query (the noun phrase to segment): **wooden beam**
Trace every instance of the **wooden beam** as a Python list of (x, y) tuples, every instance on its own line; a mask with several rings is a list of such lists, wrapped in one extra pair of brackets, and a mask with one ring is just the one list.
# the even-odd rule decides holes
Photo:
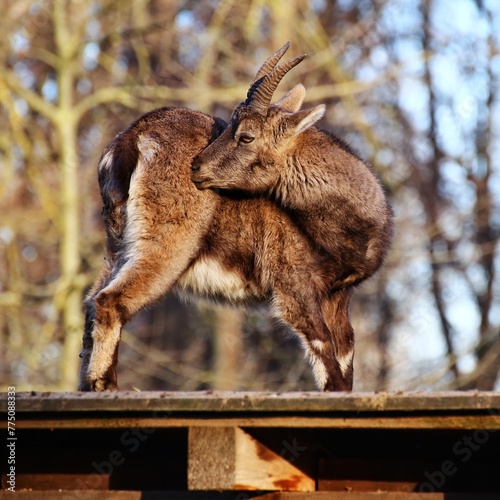
[(140, 500), (145, 498), (143, 492), (139, 491), (110, 491), (88, 490), (37, 490), (32, 491), (16, 489), (15, 495), (8, 491), (0, 492), (0, 500), (7, 499), (15, 497), (16, 500), (51, 500), (55, 499), (66, 500)]
[[(190, 392), (144, 392), (121, 391), (114, 393), (54, 393), (20, 392), (16, 394), (16, 411), (21, 412), (77, 412), (82, 413), (96, 411), (112, 412), (121, 411), (181, 412), (281, 412), (376, 412), (402, 412), (471, 411), (488, 410), (499, 417), (500, 413), (500, 393), (471, 391), (457, 392), (375, 393), (344, 393), (292, 392), (284, 393), (262, 392), (198, 391)], [(7, 412), (7, 394), (3, 392), (0, 396), (0, 412)]]
[(315, 481), (285, 459), (268, 448), (238, 427), (225, 427), (221, 428), (205, 427), (195, 427), (189, 429), (188, 438), (188, 490), (270, 490), (315, 491)]
[[(163, 498), (171, 500), (212, 500), (235, 499), (234, 492), (231, 496), (216, 492), (212, 493), (205, 492), (202, 497), (195, 492), (187, 492), (157, 491), (153, 492), (133, 491), (95, 491), (73, 490), (21, 491), (15, 493), (16, 500), (51, 500), (56, 499), (67, 500), (71, 499), (86, 500), (141, 500)], [(423, 494), (415, 493), (367, 492), (362, 493), (342, 492), (274, 492), (254, 496), (255, 500), (498, 500), (498, 494), (474, 494), (444, 493), (440, 492)], [(0, 493), (0, 500), (12, 498), (12, 493), (5, 491)]]
[(436, 463), (411, 460), (390, 460), (378, 458), (369, 459), (363, 458), (344, 458), (340, 459), (333, 457), (320, 460), (318, 474), (318, 490), (343, 492), (347, 490), (352, 493), (381, 491), (390, 492), (414, 492), (424, 476), (425, 470), (432, 470), (436, 467)]
[[(93, 415), (84, 417), (80, 414), (39, 415), (35, 414), (25, 415), (15, 423), (17, 429), (106, 429), (151, 428), (234, 427), (307, 428), (376, 429), (432, 429), (463, 430), (486, 429), (493, 431), (500, 429), (500, 415), (435, 415), (431, 416), (397, 415), (388, 416), (354, 415), (334, 416), (330, 417), (311, 415), (292, 416), (275, 414), (245, 415), (238, 413), (219, 417), (208, 414), (181, 416), (175, 414), (161, 418), (149, 416), (112, 415)], [(6, 429), (8, 420), (4, 419), (0, 421), (0, 429)]]
[[(30, 489), (40, 491), (51, 489), (70, 490), (75, 489), (75, 486), (84, 491), (81, 485), (87, 485), (87, 490), (110, 490), (110, 474), (84, 473), (74, 473), (61, 471), (59, 472), (26, 472), (16, 473), (16, 491)], [(6, 490), (7, 480), (6, 475), (2, 473), (2, 484)]]
[(349, 492), (322, 492), (306, 493), (284, 492), (269, 493), (258, 497), (258, 500), (498, 500), (498, 494), (470, 494), (437, 492), (433, 493), (403, 492), (387, 492), (383, 491), (375, 492)]

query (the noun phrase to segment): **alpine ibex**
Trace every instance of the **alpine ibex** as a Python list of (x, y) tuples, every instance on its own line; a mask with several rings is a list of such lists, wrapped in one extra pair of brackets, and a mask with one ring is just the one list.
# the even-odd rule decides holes
[[(269, 304), (273, 313), (299, 336), (310, 358), (318, 386), (324, 390), (352, 390), (353, 332), (349, 320), (348, 309), (352, 286), (349, 276), (358, 271), (340, 263), (345, 251), (332, 256), (316, 243), (310, 231), (291, 209), (281, 207), (275, 201), (246, 195), (234, 190), (198, 190), (191, 180), (191, 168), (194, 158), (222, 133), (227, 124), (220, 120), (195, 111), (179, 108), (163, 108), (145, 115), (116, 137), (106, 149), (99, 163), (99, 183), (103, 200), (107, 234), (106, 259), (102, 270), (85, 303), (86, 315), (79, 390), (117, 390), (116, 367), (121, 328), (139, 309), (152, 303), (173, 288), (183, 294), (199, 296), (219, 302), (236, 305)], [(272, 74), (286, 47), (270, 56), (258, 72), (254, 84), (256, 88)], [(297, 90), (293, 90), (278, 103), (284, 110), (295, 106)], [(325, 232), (330, 224), (336, 227), (336, 221), (324, 220)]]

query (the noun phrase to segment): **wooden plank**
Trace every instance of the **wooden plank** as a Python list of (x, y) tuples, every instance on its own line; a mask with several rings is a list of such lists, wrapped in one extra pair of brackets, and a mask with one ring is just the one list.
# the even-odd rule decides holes
[[(132, 491), (84, 491), (76, 490), (62, 491), (58, 490), (48, 491), (26, 491), (20, 490), (15, 493), (16, 500), (146, 500), (158, 500), (162, 499), (175, 500), (233, 500), (240, 495), (235, 493), (181, 492), (162, 491), (154, 492)], [(427, 493), (423, 494), (415, 493), (391, 493), (383, 492), (361, 493), (337, 492), (272, 492), (246, 498), (255, 498), (259, 500), (498, 500), (498, 494)], [(8, 492), (0, 492), (0, 500), (13, 498), (12, 493)]]
[[(465, 392), (455, 392), (375, 393), (337, 393), (303, 392), (274, 393), (270, 392), (225, 392), (221, 391), (177, 392), (143, 392), (122, 391), (114, 393), (51, 393), (21, 392), (16, 395), (16, 412), (88, 412), (93, 411), (114, 412), (118, 411), (203, 412), (332, 412), (345, 412), (430, 411), (451, 410), (468, 411), (489, 410), (497, 416), (500, 412), (500, 393), (471, 391)], [(0, 396), (0, 412), (7, 412), (7, 394), (3, 392)]]
[(458, 491), (469, 492), (473, 491), (482, 492), (500, 491), (500, 483), (497, 475), (500, 468), (500, 458), (497, 453), (481, 460), (463, 462), (455, 458), (449, 457), (443, 460), (442, 455), (437, 458), (424, 460), (415, 460), (410, 456), (386, 459), (380, 457), (362, 458), (334, 457), (321, 459), (319, 464), (318, 477), (318, 490), (361, 492), (371, 491), (426, 492), (435, 489), (448, 492)]
[(403, 492), (413, 492), (420, 483), (426, 470), (434, 470), (437, 464), (433, 462), (416, 461), (409, 459), (403, 460), (375, 458), (371, 459), (361, 458), (332, 458), (320, 459), (318, 474), (318, 491), (337, 491), (364, 492), (368, 491)]
[(332, 458), (321, 460), (319, 468), (318, 490), (353, 491), (388, 491), (411, 492), (423, 481), (425, 470), (433, 470), (440, 464), (429, 461), (417, 461), (409, 459), (402, 460), (373, 458), (369, 459), (347, 458)]
[(316, 492), (312, 493), (278, 492), (265, 494), (257, 498), (260, 500), (498, 500), (498, 494), (472, 494), (450, 493), (434, 492), (436, 493), (400, 492), (386, 492), (382, 491), (378, 492), (349, 492)]
[[(97, 490), (93, 491), (85, 490), (63, 490), (31, 491), (16, 489), (14, 496), (16, 500), (50, 500), (54, 499), (61, 500), (142, 500), (146, 498), (142, 492), (138, 491), (101, 491)], [(0, 499), (13, 499), (12, 492), (0, 492)]]
[(189, 428), (188, 441), (188, 490), (272, 490), (315, 491), (315, 481), (285, 459), (265, 446), (240, 428), (234, 427), (217, 428), (207, 427)]
[[(163, 418), (145, 417), (111, 416), (107, 417), (97, 416), (83, 418), (70, 415), (65, 418), (45, 418), (34, 415), (25, 416), (17, 421), (16, 429), (94, 429), (159, 428), (224, 427), (252, 427), (307, 428), (311, 427), (324, 428), (357, 429), (432, 429), (465, 430), (483, 429), (494, 430), (500, 429), (500, 415), (476, 415), (458, 416), (454, 415), (414, 416), (406, 416), (396, 415), (388, 417), (358, 416), (349, 415), (342, 417), (294, 416), (270, 416), (262, 415), (255, 417), (230, 416), (222, 418), (167, 417)], [(0, 423), (0, 428), (6, 429), (6, 420)]]
[[(87, 485), (87, 489), (96, 490), (110, 490), (110, 474), (84, 473), (72, 473), (62, 472), (38, 473), (34, 473), (16, 473), (16, 490), (30, 489), (39, 491), (56, 489), (67, 490), (74, 489), (77, 484), (80, 489), (83, 485)], [(2, 474), (2, 484), (6, 489), (7, 481), (7, 477)]]
[(11, 492), (0, 492), (0, 500), (6, 499), (27, 500), (132, 500), (235, 500), (248, 500), (251, 498), (260, 498), (262, 494), (247, 492), (192, 492), (163, 490), (155, 491), (129, 491), (125, 490), (107, 491), (63, 490), (39, 491), (17, 490), (13, 497)]

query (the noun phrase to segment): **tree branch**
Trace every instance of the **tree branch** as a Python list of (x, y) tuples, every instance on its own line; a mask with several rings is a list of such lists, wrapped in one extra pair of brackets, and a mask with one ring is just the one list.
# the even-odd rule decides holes
[(106, 87), (100, 89), (84, 98), (74, 106), (73, 111), (77, 121), (88, 111), (100, 105), (105, 104), (114, 103), (121, 104), (127, 107), (134, 108), (136, 105), (136, 100), (131, 93), (124, 89), (119, 89), (115, 87)]
[(26, 101), (30, 108), (47, 118), (53, 123), (56, 123), (58, 118), (58, 113), (57, 108), (45, 100), (39, 95), (31, 89), (24, 87), (18, 79), (11, 71), (0, 73), (0, 82), (5, 84), (11, 92), (18, 95), (21, 98)]

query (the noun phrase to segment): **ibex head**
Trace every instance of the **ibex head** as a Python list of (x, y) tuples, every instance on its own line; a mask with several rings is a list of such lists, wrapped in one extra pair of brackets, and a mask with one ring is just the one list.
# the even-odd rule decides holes
[(305, 96), (305, 89), (301, 84), (297, 85), (275, 104), (271, 105), (272, 96), (282, 78), (294, 67), (304, 59), (305, 55), (297, 57), (283, 64), (275, 66), (290, 46), (288, 42), (270, 57), (261, 67), (248, 91), (247, 99), (234, 109), (230, 122), (226, 130), (195, 159), (192, 168), (192, 179), (199, 189), (213, 188), (240, 189), (255, 193), (263, 193), (273, 188), (280, 175), (280, 167), (284, 165), (287, 154), (294, 145), (296, 137), (324, 116), (324, 104), (308, 110), (299, 111)]

